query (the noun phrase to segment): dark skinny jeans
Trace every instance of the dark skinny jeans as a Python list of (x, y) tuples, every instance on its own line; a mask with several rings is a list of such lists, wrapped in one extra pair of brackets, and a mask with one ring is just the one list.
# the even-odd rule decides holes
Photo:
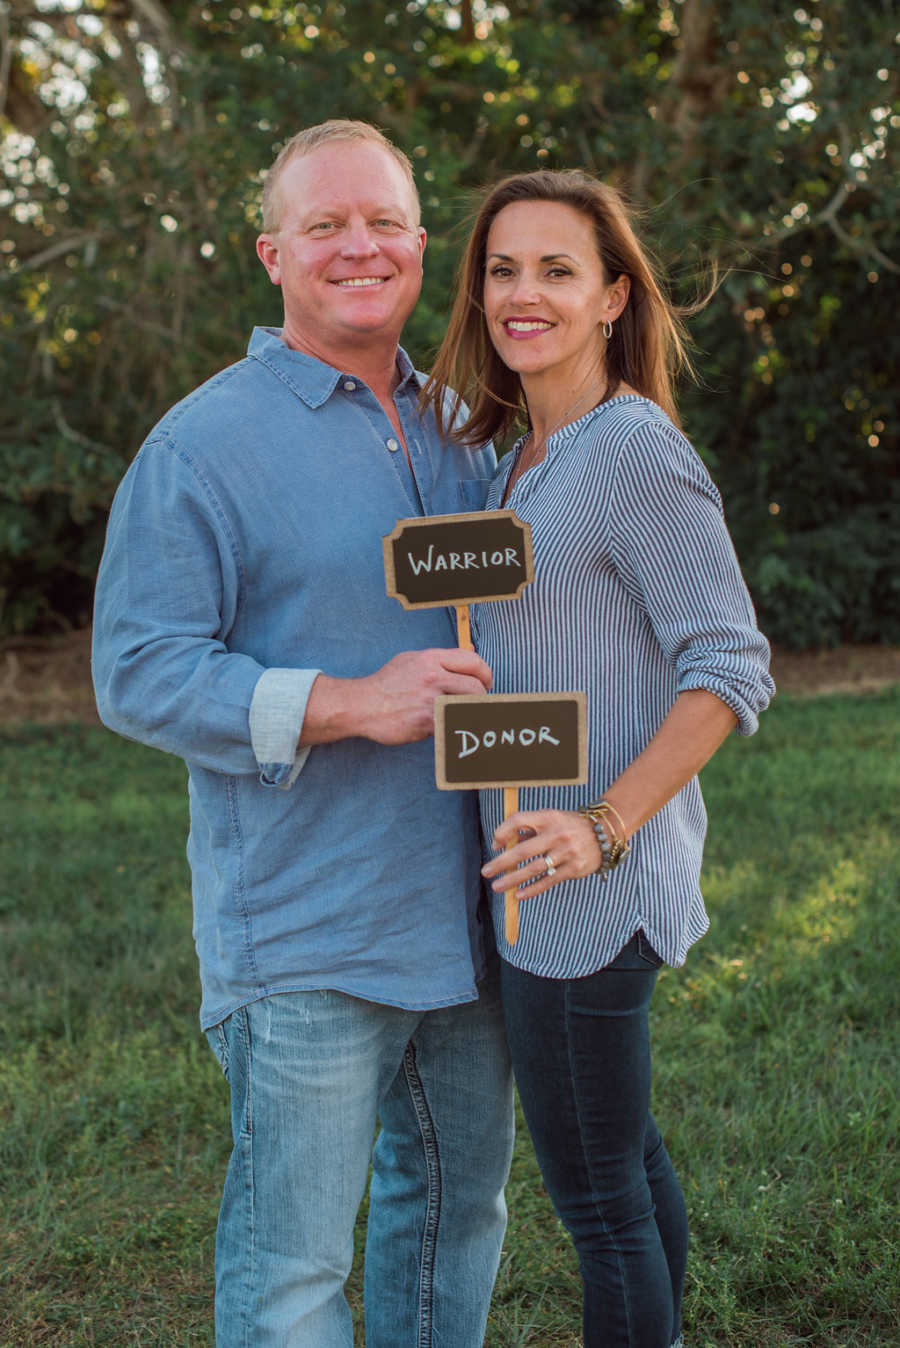
[(649, 1003), (661, 961), (639, 931), (610, 965), (588, 977), (566, 980), (537, 977), (502, 961), (502, 989), (505, 1015), (519, 1095), (548, 1193), (576, 1248), (584, 1285), (583, 1318), (584, 1348), (668, 1348), (678, 1340), (688, 1239), (685, 1201), (664, 1144), (649, 1109), (650, 1083)]

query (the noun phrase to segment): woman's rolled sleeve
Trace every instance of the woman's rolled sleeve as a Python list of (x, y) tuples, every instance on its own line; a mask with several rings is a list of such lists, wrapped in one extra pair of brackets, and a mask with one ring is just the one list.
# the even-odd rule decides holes
[(774, 692), (774, 684), (768, 672), (769, 647), (765, 638), (754, 628), (757, 641), (735, 650), (718, 648), (707, 651), (688, 648), (677, 664), (678, 693), (695, 689), (703, 689), (715, 695), (733, 711), (737, 719), (737, 734), (752, 735), (758, 728), (758, 717), (768, 704)]
[(618, 467), (614, 529), (617, 563), (624, 583), (645, 610), (661, 647), (675, 669), (678, 692), (704, 688), (725, 702), (737, 716), (739, 734), (752, 734), (758, 727), (758, 717), (775, 691), (769, 671), (770, 646), (757, 627), (754, 609), (723, 516), (720, 496), (696, 453), (676, 428), (653, 425), (632, 436), (622, 451)]

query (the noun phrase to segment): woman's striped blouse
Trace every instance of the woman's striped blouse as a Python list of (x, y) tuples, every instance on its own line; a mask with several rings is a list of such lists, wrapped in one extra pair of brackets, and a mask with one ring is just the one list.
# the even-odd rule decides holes
[[(713, 693), (734, 709), (740, 733), (752, 733), (775, 688), (768, 672), (769, 646), (760, 632), (724, 520), (720, 496), (696, 452), (657, 405), (634, 394), (612, 399), (549, 437), (545, 459), (521, 476), (505, 504), (532, 528), (535, 577), (518, 599), (473, 605), (473, 630), (478, 650), (493, 669), (495, 692), (586, 691), (588, 714), (589, 779), (585, 787), (521, 788), (520, 809), (575, 808), (599, 796), (648, 743), (681, 691), (702, 688)], [(502, 896), (492, 898), (495, 932), (501, 957), (536, 974), (554, 977), (584, 977), (610, 962), (639, 928), (667, 964), (682, 965), (689, 947), (709, 926), (698, 882), (707, 817), (696, 777), (633, 837), (631, 854), (604, 882), (596, 875), (561, 883), (520, 906), (520, 935), (512, 948), (504, 941)], [(482, 824), (487, 846), (502, 817), (502, 790), (481, 791)], [(516, 451), (501, 460), (486, 507), (499, 508)]]

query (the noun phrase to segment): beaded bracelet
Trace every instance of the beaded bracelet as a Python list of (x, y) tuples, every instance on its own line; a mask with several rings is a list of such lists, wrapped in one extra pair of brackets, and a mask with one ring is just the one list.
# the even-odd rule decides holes
[[(597, 868), (604, 882), (608, 877), (608, 873), (618, 865), (630, 852), (623, 821), (618, 811), (605, 799), (580, 808), (577, 812), (591, 822), (602, 854), (601, 865)], [(610, 821), (609, 815), (614, 815), (621, 829), (622, 837), (618, 836)]]

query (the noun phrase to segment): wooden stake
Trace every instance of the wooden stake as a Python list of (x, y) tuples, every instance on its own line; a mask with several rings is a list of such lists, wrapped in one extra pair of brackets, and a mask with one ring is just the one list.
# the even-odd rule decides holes
[(474, 650), (471, 635), (469, 605), (462, 604), (456, 606), (458, 633), (458, 648), (470, 651)]
[[(512, 887), (505, 892), (505, 934), (507, 942), (511, 945), (516, 943), (519, 934), (518, 901), (515, 882)], [(504, 820), (518, 810), (518, 787), (504, 787)], [(515, 836), (506, 846), (505, 852), (511, 849), (519, 839)]]

